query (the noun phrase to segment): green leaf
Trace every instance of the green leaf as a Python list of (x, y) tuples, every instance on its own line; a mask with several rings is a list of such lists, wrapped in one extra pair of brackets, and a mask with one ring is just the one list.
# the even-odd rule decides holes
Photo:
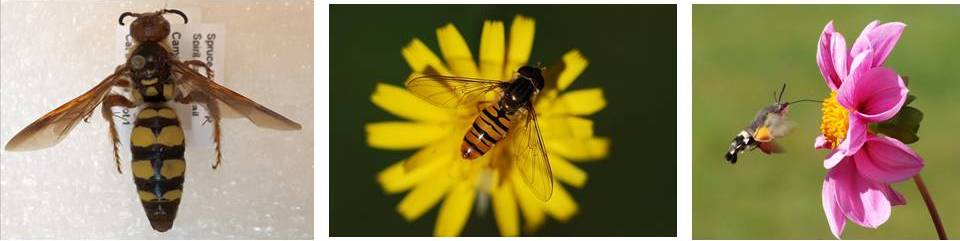
[(877, 124), (875, 128), (871, 126), (871, 130), (875, 130), (875, 131), (899, 140), (906, 144), (916, 143), (920, 138), (916, 135), (919, 130), (920, 124), (923, 118), (923, 113), (918, 109), (908, 106), (904, 106), (895, 116), (888, 120)]
[(903, 106), (907, 106), (913, 102), (917, 97), (915, 95), (909, 94), (908, 94), (907, 98)]

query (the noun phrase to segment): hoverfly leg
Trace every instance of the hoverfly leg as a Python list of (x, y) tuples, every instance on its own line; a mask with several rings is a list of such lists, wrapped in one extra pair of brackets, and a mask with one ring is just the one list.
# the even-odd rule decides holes
[(134, 103), (125, 97), (121, 95), (115, 94), (110, 94), (104, 98), (101, 109), (103, 117), (109, 124), (110, 137), (111, 137), (114, 155), (118, 173), (122, 174), (120, 163), (120, 159), (118, 151), (118, 146), (120, 142), (116, 128), (112, 118), (113, 118), (114, 114), (111, 110), (111, 107), (118, 106), (129, 108), (135, 107)]
[(221, 148), (220, 112), (218, 103), (202, 92), (192, 91), (186, 96), (177, 96), (176, 101), (180, 103), (187, 104), (192, 102), (201, 103), (207, 108), (208, 113), (212, 120), (211, 121), (213, 125), (213, 137), (215, 146), (216, 160), (212, 167), (215, 170), (220, 164), (222, 159)]

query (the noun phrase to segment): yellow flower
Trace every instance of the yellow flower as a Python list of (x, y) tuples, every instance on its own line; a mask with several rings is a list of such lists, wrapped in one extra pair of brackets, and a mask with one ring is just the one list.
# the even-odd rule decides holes
[(829, 96), (823, 100), (821, 109), (822, 113), (821, 132), (832, 149), (835, 149), (846, 137), (849, 123), (848, 113), (845, 107), (841, 106), (838, 101), (836, 92), (831, 92), (830, 96)]
[[(587, 60), (575, 49), (563, 55), (562, 64), (545, 72), (546, 82), (555, 81), (557, 87), (540, 93), (536, 105), (543, 141), (548, 154), (555, 181), (552, 198), (545, 202), (538, 200), (528, 188), (515, 167), (505, 156), (510, 143), (500, 143), (489, 153), (475, 160), (465, 160), (460, 157), (459, 149), (467, 129), (478, 114), (478, 108), (469, 106), (452, 109), (437, 107), (417, 97), (401, 87), (379, 82), (371, 98), (372, 102), (386, 111), (410, 121), (389, 121), (366, 124), (367, 143), (372, 147), (393, 150), (419, 149), (415, 154), (384, 169), (376, 176), (385, 193), (394, 194), (409, 191), (397, 207), (397, 211), (408, 221), (417, 219), (443, 199), (433, 234), (437, 236), (455, 236), (461, 233), (475, 204), (478, 214), (483, 215), (488, 204), (492, 204), (500, 235), (517, 236), (520, 232), (520, 214), (524, 217), (524, 229), (526, 233), (533, 232), (543, 224), (547, 215), (562, 222), (570, 219), (578, 210), (577, 204), (560, 182), (576, 188), (584, 187), (588, 175), (572, 163), (599, 160), (608, 156), (609, 139), (593, 136), (592, 121), (581, 116), (591, 115), (604, 108), (606, 103), (601, 89), (595, 88), (563, 92), (587, 66)], [(502, 21), (486, 21), (483, 26), (479, 55), (479, 67), (475, 62), (470, 50), (459, 31), (451, 24), (438, 28), (437, 35), (443, 61), (417, 38), (401, 50), (402, 54), (414, 72), (410, 76), (421, 74), (430, 69), (442, 75), (490, 79), (510, 80), (519, 67), (526, 65), (533, 45), (534, 20), (518, 15), (513, 21), (508, 41)], [(491, 94), (488, 101), (497, 97)]]

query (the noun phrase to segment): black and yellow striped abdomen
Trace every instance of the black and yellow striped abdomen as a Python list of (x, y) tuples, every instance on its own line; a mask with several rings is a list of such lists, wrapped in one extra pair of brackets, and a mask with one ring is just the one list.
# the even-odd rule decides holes
[(461, 156), (466, 159), (472, 160), (482, 156), (495, 146), (494, 145), (506, 136), (511, 126), (511, 120), (509, 116), (501, 107), (496, 104), (492, 104), (481, 110), (480, 113), (473, 123), (471, 127), (464, 136), (461, 148)]
[(140, 199), (151, 225), (155, 230), (163, 232), (168, 230), (172, 227), (180, 201), (184, 179), (185, 164), (184, 155), (184, 135), (174, 110), (162, 105), (151, 105), (146, 107), (138, 113), (131, 135), (132, 166), (134, 179)]

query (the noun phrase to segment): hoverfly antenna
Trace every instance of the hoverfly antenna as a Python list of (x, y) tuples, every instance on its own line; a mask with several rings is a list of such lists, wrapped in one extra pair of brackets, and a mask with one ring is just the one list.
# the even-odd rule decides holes
[(178, 15), (182, 17), (184, 21), (184, 24), (188, 23), (188, 19), (186, 15), (181, 11), (176, 9), (165, 9), (161, 11), (165, 14), (168, 13), (173, 13)]
[(140, 15), (141, 14), (136, 14), (129, 12), (125, 12), (120, 15), (119, 20), (118, 20), (120, 25), (123, 26), (125, 25), (123, 21), (125, 17), (139, 17)]

